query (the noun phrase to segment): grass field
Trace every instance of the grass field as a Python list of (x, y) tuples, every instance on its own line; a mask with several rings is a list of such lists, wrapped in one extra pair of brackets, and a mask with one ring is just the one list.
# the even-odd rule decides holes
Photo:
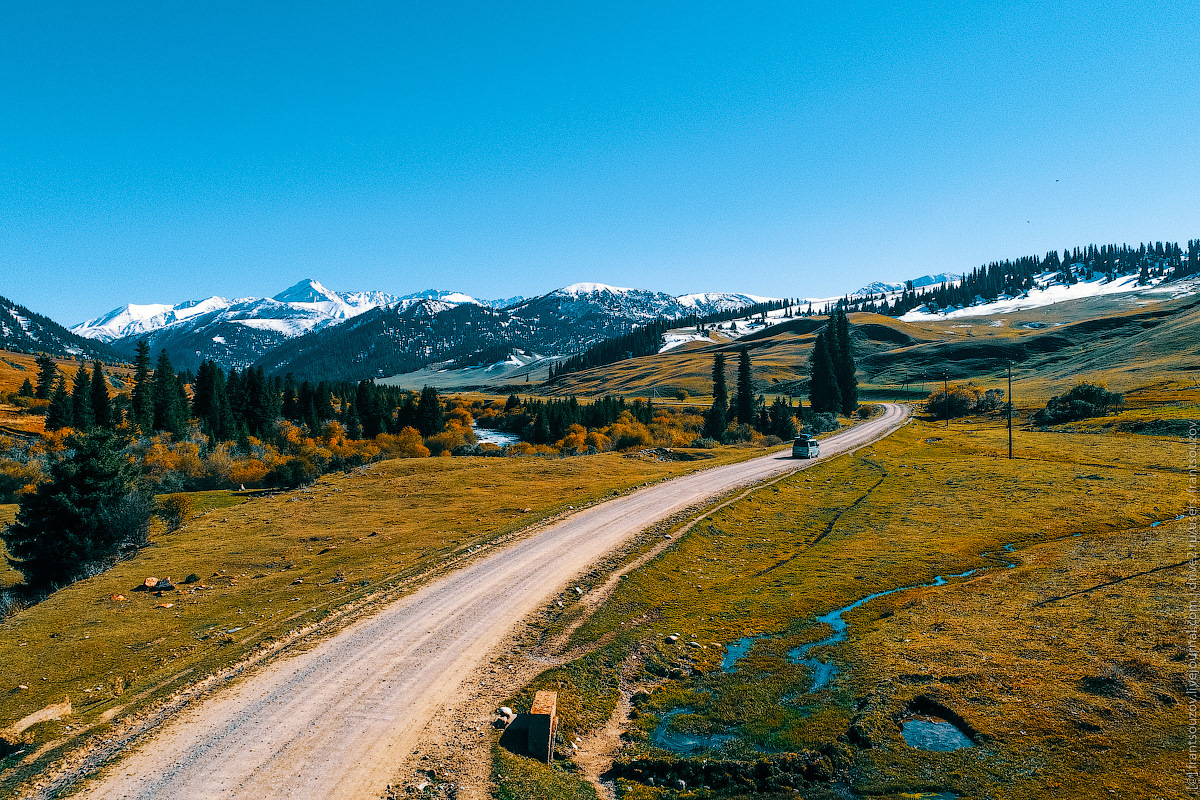
[[(226, 492), (201, 493), (197, 507), (210, 509), (177, 532), (155, 535), (152, 545), (102, 575), (79, 582), (0, 622), (0, 663), (5, 664), (0, 689), (0, 728), (69, 696), (75, 711), (67, 721), (36, 724), (23, 734), (24, 751), (0, 761), (0, 794), (8, 795), (16, 785), (89, 736), (103, 736), (104, 722), (119, 713), (132, 713), (349, 606), (411, 584), (416, 577), (469, 556), (472, 551), (542, 519), (663, 478), (756, 455), (757, 448), (725, 448), (710, 460), (673, 463), (615, 453), (565, 459), (523, 458), (411, 459), (378, 463), (350, 474), (325, 476), (310, 489), (251, 499)], [(161, 595), (132, 591), (148, 576), (173, 579), (179, 589)], [(11, 586), (20, 576), (10, 569), (0, 577)], [(11, 520), (15, 507), (0, 507), (0, 518)], [(182, 584), (191, 573), (200, 580)]]
[[(1119, 580), (1187, 557), (1176, 517), (1185, 510), (1187, 445), (1178, 439), (1115, 432), (1018, 431), (1016, 460), (1007, 460), (1005, 430), (995, 421), (974, 419), (943, 426), (919, 421), (868, 449), (819, 465), (760, 491), (701, 522), (656, 559), (629, 574), (568, 643), (589, 654), (541, 675), (515, 699), (519, 706), (539, 687), (560, 690), (561, 729), (568, 738), (595, 730), (613, 714), (621, 692), (650, 691), (626, 726), (625, 758), (681, 758), (653, 746), (656, 732), (689, 737), (703, 746), (694, 758), (758, 761), (779, 752), (819, 751), (846, 790), (895, 799), (916, 792), (951, 792), (960, 797), (1183, 797), (1179, 768), (1184, 748), (1183, 569)], [(931, 706), (956, 716), (976, 734), (976, 746), (951, 752), (922, 751), (905, 745), (898, 722)], [(818, 617), (874, 594), (971, 571), (979, 573), (878, 598), (846, 613), (847, 640), (814, 648), (804, 655), (835, 666), (829, 684), (810, 692), (818, 664), (798, 662), (788, 654), (833, 633)], [(586, 781), (566, 768), (495, 762), (497, 798), (515, 781), (546, 785), (543, 797), (578, 797)], [(677, 793), (622, 780), (619, 794), (626, 798), (675, 797)], [(1119, 583), (1040, 606), (1035, 603), (1112, 581)], [(806, 796), (829, 797), (829, 783), (803, 786)], [(721, 663), (736, 646), (747, 649), (732, 665)]]

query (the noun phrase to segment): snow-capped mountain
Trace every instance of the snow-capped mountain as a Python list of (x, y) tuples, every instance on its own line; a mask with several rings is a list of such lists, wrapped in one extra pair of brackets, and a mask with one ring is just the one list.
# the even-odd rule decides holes
[(203, 300), (189, 301), (173, 306), (161, 304), (127, 304), (111, 311), (103, 316), (74, 326), (71, 330), (78, 335), (107, 342), (127, 336), (147, 333), (188, 318), (232, 305), (235, 301), (215, 296)]
[[(279, 370), (323, 361), (306, 353), (311, 348), (330, 348), (340, 353), (382, 349), (390, 366), (378, 369), (414, 368), (435, 357), (461, 357), (509, 343), (553, 353), (569, 353), (658, 318), (677, 318), (738, 310), (766, 299), (736, 293), (702, 293), (674, 296), (667, 293), (579, 282), (531, 299), (515, 297), (483, 302), (458, 291), (434, 289), (398, 296), (380, 292), (338, 292), (308, 278), (271, 297), (230, 299), (218, 296), (177, 304), (126, 305), (74, 327), (76, 334), (111, 343), (119, 351), (132, 354), (138, 340), (146, 338), (153, 350), (166, 349), (176, 367), (194, 369), (210, 358), (228, 368), (260, 364)], [(429, 338), (431, 329), (444, 331), (449, 338), (444, 342)], [(375, 341), (360, 332), (374, 325), (375, 335), (388, 341)], [(361, 319), (365, 326), (342, 329), (344, 322)], [(457, 308), (465, 311), (443, 320), (443, 316)], [(331, 344), (347, 336), (354, 344)], [(324, 337), (317, 335), (335, 329), (338, 334)], [(364, 356), (359, 355), (353, 360), (361, 366)]]
[(665, 293), (581, 282), (499, 309), (463, 295), (431, 291), (419, 293), (399, 302), (370, 311), (344, 324), (332, 326), (288, 342), (264, 356), (258, 363), (270, 372), (293, 372), (298, 376), (381, 377), (413, 370), (435, 362), (452, 361), (461, 366), (502, 362), (514, 349), (553, 354), (569, 354), (658, 318), (680, 318), (746, 308), (762, 300), (752, 296), (727, 293), (694, 294), (677, 297)]
[(657, 318), (676, 318), (735, 310), (768, 300), (746, 294), (719, 293), (689, 294), (678, 296), (647, 290), (618, 287), (597, 283), (576, 283), (513, 306), (509, 309), (514, 315), (525, 317), (550, 315), (576, 319), (584, 324), (607, 317), (626, 325), (644, 323)]
[(226, 319), (236, 321), (250, 328), (276, 330), (285, 335), (299, 335), (331, 322), (347, 319), (379, 306), (396, 302), (399, 298), (380, 292), (339, 293), (330, 290), (315, 280), (305, 279), (271, 298), (243, 298), (231, 300), (218, 296), (185, 302), (172, 306), (161, 304), (129, 304), (116, 309), (103, 316), (74, 326), (71, 330), (78, 335), (109, 342), (124, 338), (149, 334), (158, 330), (182, 324), (194, 325), (195, 321), (214, 312), (223, 312)]
[(955, 284), (962, 279), (962, 274), (940, 273), (935, 275), (927, 275), (905, 282), (895, 283), (873, 282), (853, 292), (848, 296), (852, 299), (858, 299), (881, 294), (893, 294), (900, 293), (906, 288), (906, 284), (911, 283), (913, 289), (920, 289), (926, 287), (939, 285), (943, 283), (950, 284)]
[(386, 305), (395, 306), (402, 309), (406, 309), (428, 301), (436, 302), (447, 308), (463, 304), (486, 305), (491, 304), (481, 302), (470, 296), (460, 292), (430, 289), (419, 292), (401, 296), (391, 303), (381, 303), (377, 305)]

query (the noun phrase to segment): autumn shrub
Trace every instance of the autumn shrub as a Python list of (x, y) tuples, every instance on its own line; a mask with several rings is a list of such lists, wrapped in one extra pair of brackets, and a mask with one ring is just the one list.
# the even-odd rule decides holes
[(0, 460), (0, 503), (17, 503), (21, 497), (34, 491), (38, 482), (43, 479), (44, 475), (40, 464), (36, 461), (21, 461), (5, 458)]
[(160, 498), (157, 505), (156, 513), (163, 521), (168, 532), (179, 530), (193, 514), (193, 500), (190, 494), (184, 493), (174, 493)]

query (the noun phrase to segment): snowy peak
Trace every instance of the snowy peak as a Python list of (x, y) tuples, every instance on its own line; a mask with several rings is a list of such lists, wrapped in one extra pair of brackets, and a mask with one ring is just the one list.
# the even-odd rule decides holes
[(232, 306), (236, 302), (215, 296), (201, 300), (187, 301), (174, 306), (162, 304), (127, 304), (111, 311), (103, 316), (74, 326), (70, 330), (80, 336), (106, 342), (110, 342), (123, 337), (151, 332), (189, 318)]
[(467, 303), (477, 305), (485, 305), (474, 298), (461, 292), (442, 290), (430, 289), (402, 296), (398, 298), (399, 305), (402, 309), (410, 307), (424, 301), (435, 301), (446, 304), (450, 307)]
[(282, 303), (337, 303), (344, 302), (338, 294), (328, 289), (318, 282), (312, 279), (304, 279), (271, 298)]
[(905, 290), (907, 284), (911, 283), (914, 289), (940, 285), (944, 283), (949, 284), (955, 284), (962, 279), (962, 275), (949, 273), (940, 273), (935, 275), (927, 275), (904, 282), (895, 283), (873, 282), (853, 292), (848, 296), (852, 299), (860, 299), (875, 295), (899, 293)]
[(622, 287), (616, 287), (600, 283), (581, 282), (570, 285), (557, 290), (550, 294), (572, 297), (583, 296), (595, 294), (624, 294), (641, 291)]

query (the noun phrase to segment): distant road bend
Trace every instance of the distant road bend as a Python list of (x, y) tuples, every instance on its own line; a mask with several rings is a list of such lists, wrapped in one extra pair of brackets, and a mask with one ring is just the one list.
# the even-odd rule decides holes
[[(584, 510), (414, 592), (304, 652), (280, 659), (184, 710), (89, 785), (80, 796), (104, 800), (182, 797), (191, 800), (293, 798), (378, 798), (439, 708), (453, 697), (516, 623), (547, 602), (573, 577), (638, 532), (660, 520), (737, 487), (753, 484), (815, 462), (793, 459), (786, 451), (680, 477)], [(866, 444), (896, 430), (908, 416), (907, 407), (886, 403), (884, 415), (822, 441), (823, 459)]]

